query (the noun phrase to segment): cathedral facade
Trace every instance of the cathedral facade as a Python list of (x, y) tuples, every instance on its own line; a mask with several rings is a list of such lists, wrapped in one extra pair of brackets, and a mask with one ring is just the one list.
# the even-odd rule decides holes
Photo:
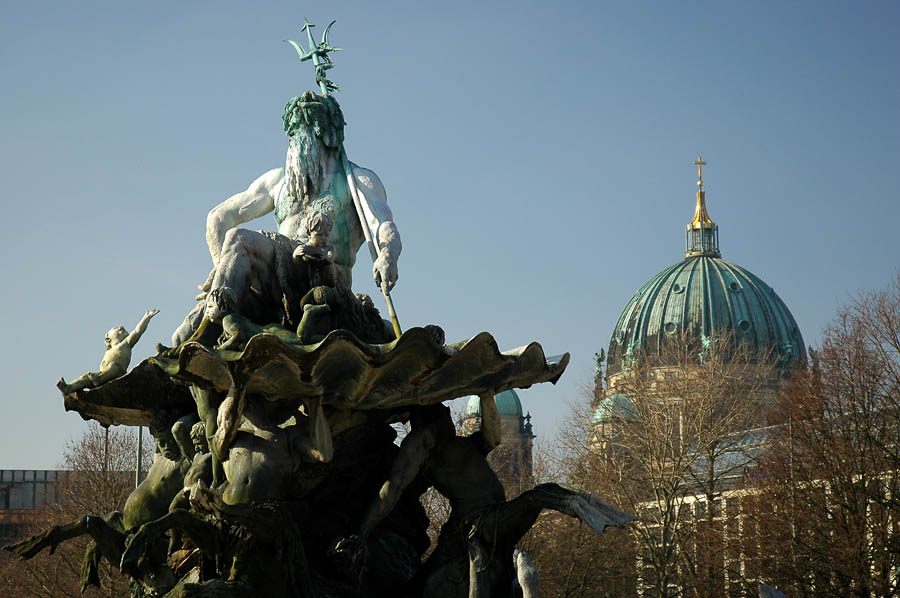
[(684, 258), (650, 278), (628, 301), (613, 330), (605, 359), (606, 387), (594, 413), (594, 423), (601, 426), (617, 415), (628, 416), (633, 407), (623, 388), (626, 372), (639, 365), (654, 371), (660, 378), (674, 374), (676, 346), (686, 344), (699, 356), (715, 342), (726, 343), (749, 359), (771, 364), (771, 388), (775, 391), (806, 358), (803, 337), (791, 312), (774, 290), (759, 277), (737, 264), (723, 260), (719, 245), (719, 229), (708, 213), (702, 171), (705, 162), (698, 157), (698, 177), (694, 215), (687, 225)]
[[(768, 417), (778, 392), (807, 359), (803, 337), (787, 305), (761, 277), (721, 257), (718, 225), (709, 217), (702, 173), (705, 162), (697, 157), (698, 177), (694, 216), (686, 226), (684, 258), (651, 277), (627, 302), (613, 330), (605, 358), (599, 357), (592, 422), (597, 454), (606, 463), (631, 460), (638, 477), (650, 481), (646, 488), (631, 491), (629, 505), (640, 518), (633, 570), (639, 596), (658, 583), (651, 570), (659, 570), (662, 537), (672, 537), (672, 578), (663, 590), (674, 595), (747, 595), (747, 580), (759, 574), (752, 554), (740, 542), (745, 515), (746, 482), (778, 423)], [(677, 551), (689, 551), (695, 564), (707, 558), (703, 590), (684, 581), (693, 575)]]

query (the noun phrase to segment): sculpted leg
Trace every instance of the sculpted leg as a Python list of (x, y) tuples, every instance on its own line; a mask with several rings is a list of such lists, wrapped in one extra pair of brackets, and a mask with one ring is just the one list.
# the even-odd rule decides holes
[(192, 460), (194, 456), (195, 452), (194, 444), (191, 437), (191, 431), (194, 424), (198, 422), (200, 417), (195, 413), (190, 413), (179, 418), (171, 427), (171, 433), (181, 452), (183, 457)]
[(124, 550), (126, 534), (112, 525), (111, 522), (115, 522), (118, 518), (118, 514), (114, 514), (115, 520), (111, 517), (103, 518), (95, 516), (90, 516), (82, 518), (85, 521), (87, 532), (92, 538), (96, 544), (99, 551), (107, 560), (115, 566), (119, 561)]
[(57, 382), (57, 387), (65, 394), (69, 394), (79, 390), (96, 387), (109, 381), (124, 375), (127, 371), (121, 366), (116, 364), (105, 370), (98, 372), (89, 372), (68, 383), (61, 377)]
[(217, 430), (218, 408), (222, 401), (218, 392), (214, 390), (201, 388), (195, 385), (191, 385), (190, 390), (196, 404), (199, 417), (203, 423), (207, 442), (212, 454), (212, 483), (215, 488), (225, 480), (225, 476), (220, 459), (213, 448), (213, 440)]
[(204, 553), (214, 557), (216, 546), (216, 531), (214, 526), (195, 516), (189, 510), (177, 509), (154, 521), (142, 525), (136, 534), (129, 539), (121, 558), (121, 570), (131, 576), (138, 578), (144, 577), (146, 573), (154, 568), (153, 557), (154, 547), (164, 541), (164, 534), (171, 529), (176, 528), (186, 536)]
[(196, 304), (192, 310), (185, 317), (182, 323), (172, 335), (172, 347), (176, 347), (191, 337), (194, 332), (198, 329), (203, 318), (205, 304), (201, 302)]
[(234, 291), (237, 301), (237, 308), (240, 313), (250, 313), (244, 303), (250, 299), (249, 291), (254, 282), (259, 283), (265, 281), (274, 263), (274, 244), (272, 240), (261, 233), (244, 229), (233, 228), (226, 235), (213, 280), (211, 290), (228, 287)]
[(237, 433), (242, 419), (245, 405), (245, 396), (244, 389), (233, 384), (224, 401), (219, 405), (217, 420), (217, 429), (210, 445), (213, 453), (223, 462), (227, 456), (229, 448)]
[(490, 579), (490, 555), (482, 544), (476, 540), (468, 542), (469, 568), (469, 598), (490, 598), (491, 594)]

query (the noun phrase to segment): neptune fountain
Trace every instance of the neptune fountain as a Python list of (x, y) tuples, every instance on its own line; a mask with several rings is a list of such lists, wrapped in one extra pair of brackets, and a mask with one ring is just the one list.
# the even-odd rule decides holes
[[(327, 73), (333, 66), (328, 26), (317, 44), (306, 21), (308, 47), (290, 40), (302, 61), (312, 60), (320, 93), (308, 91), (288, 101), (282, 117), (288, 144), (285, 167), (272, 169), (208, 212), (206, 238), (213, 265), (193, 308), (173, 335), (171, 346), (157, 345), (157, 353), (128, 371), (132, 349), (157, 311), (149, 310), (132, 334), (120, 326), (110, 331), (101, 371), (59, 384), (66, 408), (103, 425), (149, 426), (159, 447), (146, 478), (131, 494), (120, 513), (90, 514), (4, 548), (26, 559), (81, 534), (92, 537), (83, 568), (82, 585), (99, 584), (96, 565), (104, 558), (133, 578), (135, 595), (159, 596), (484, 597), (516, 596), (515, 545), (545, 508), (578, 518), (599, 533), (632, 518), (594, 495), (544, 483), (508, 500), (485, 457), (500, 441), (499, 417), (493, 398), (496, 392), (559, 380), (569, 355), (549, 360), (537, 342), (503, 353), (487, 331), (457, 343), (447, 343), (439, 325), (402, 330), (389, 295), (397, 280), (402, 245), (382, 183), (374, 172), (350, 162), (344, 148), (344, 118)], [(363, 243), (373, 259), (373, 276), (386, 304), (389, 318), (383, 319), (372, 298), (352, 291), (351, 268)], [(445, 402), (468, 395), (481, 397), (482, 429), (466, 437), (458, 434)], [(429, 521), (419, 499), (431, 487), (449, 499), (452, 511), (427, 559)], [(239, 225), (273, 212), (277, 231), (252, 231)], [(398, 444), (394, 423), (408, 423), (409, 431)]]

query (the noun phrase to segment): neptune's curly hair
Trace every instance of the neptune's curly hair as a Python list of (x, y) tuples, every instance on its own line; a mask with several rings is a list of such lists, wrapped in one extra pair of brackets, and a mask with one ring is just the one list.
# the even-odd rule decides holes
[(285, 106), (283, 117), (284, 132), (291, 138), (303, 127), (312, 127), (315, 137), (320, 139), (327, 149), (335, 149), (343, 143), (343, 131), (345, 123), (342, 112), (338, 103), (333, 97), (327, 97), (308, 91), (298, 97), (292, 98)]

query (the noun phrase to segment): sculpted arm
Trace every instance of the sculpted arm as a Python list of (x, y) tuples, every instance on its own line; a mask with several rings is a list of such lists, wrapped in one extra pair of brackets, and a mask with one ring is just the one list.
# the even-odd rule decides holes
[(412, 430), (401, 442), (400, 450), (392, 466), (390, 477), (383, 485), (376, 499), (369, 509), (361, 526), (359, 534), (360, 538), (365, 539), (371, 532), (391, 511), (397, 503), (402, 493), (422, 470), (436, 442), (436, 433), (433, 425), (429, 425), (422, 428)]
[(360, 200), (367, 224), (379, 253), (378, 259), (373, 266), (373, 273), (376, 283), (380, 288), (382, 279), (386, 281), (389, 289), (393, 287), (398, 277), (397, 263), (402, 247), (399, 233), (393, 219), (392, 213), (387, 203), (386, 192), (379, 178), (373, 171), (353, 165), (353, 171)]
[(143, 334), (146, 330), (150, 319), (160, 312), (157, 308), (146, 311), (132, 332), (126, 337), (125, 342), (132, 347), (138, 342)]
[(264, 215), (274, 210), (275, 195), (279, 186), (283, 180), (283, 168), (277, 168), (267, 172), (252, 182), (247, 190), (236, 194), (225, 200), (210, 211), (207, 217), (206, 230), (206, 238), (208, 246), (214, 265), (218, 264), (219, 257), (227, 230)]

